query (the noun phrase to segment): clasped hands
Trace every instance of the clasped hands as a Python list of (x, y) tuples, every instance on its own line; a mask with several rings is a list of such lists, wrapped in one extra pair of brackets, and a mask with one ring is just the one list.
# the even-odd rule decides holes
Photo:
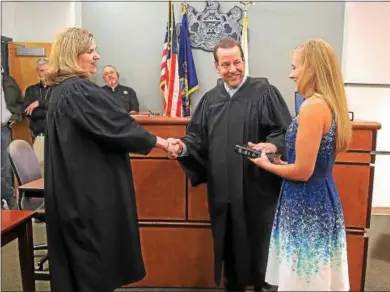
[[(262, 167), (264, 164), (271, 163), (268, 158), (266, 154), (271, 153), (277, 153), (277, 147), (270, 143), (260, 143), (256, 144), (249, 142), (248, 147), (254, 150), (263, 152), (260, 158), (254, 159), (249, 158), (251, 161), (260, 167)], [(184, 147), (184, 143), (180, 139), (174, 138), (167, 138), (168, 146), (166, 150), (169, 158), (172, 159), (176, 159), (183, 151)], [(282, 161), (279, 156), (275, 156), (273, 163), (276, 164), (286, 164), (286, 162)]]
[(179, 139), (171, 138), (169, 138), (167, 139), (168, 143), (167, 151), (169, 159), (176, 159), (182, 152), (184, 148), (184, 143)]

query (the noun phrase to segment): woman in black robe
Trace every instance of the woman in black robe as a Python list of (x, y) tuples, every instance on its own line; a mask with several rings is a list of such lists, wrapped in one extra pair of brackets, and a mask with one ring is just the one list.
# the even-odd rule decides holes
[(170, 150), (174, 147), (168, 141), (152, 135), (136, 123), (115, 99), (90, 80), (91, 76), (97, 72), (96, 63), (99, 59), (93, 35), (86, 30), (78, 28), (69, 28), (59, 34), (53, 45), (50, 60), (50, 68), (46, 78), (47, 84), (53, 86), (51, 98), (48, 108), (45, 147), (45, 202), (51, 281), (51, 291), (80, 291), (84, 292), (111, 291), (122, 285), (140, 280), (146, 275), (141, 252), (134, 187), (129, 152), (147, 154), (154, 147)]

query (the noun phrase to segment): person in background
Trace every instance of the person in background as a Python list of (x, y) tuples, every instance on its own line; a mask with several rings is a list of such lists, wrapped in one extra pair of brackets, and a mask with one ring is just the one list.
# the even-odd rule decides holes
[(267, 280), (278, 284), (280, 291), (349, 291), (349, 283), (346, 234), (342, 207), (333, 176), (333, 169), (336, 155), (346, 149), (350, 141), (352, 129), (349, 117), (346, 97), (340, 65), (334, 49), (323, 40), (313, 39), (304, 42), (295, 49), (292, 58), (292, 71), (290, 78), (296, 81), (299, 94), (305, 98), (298, 115), (293, 121), (286, 134), (287, 162), (279, 161), (279, 164), (271, 163), (264, 154), (259, 159), (251, 159), (257, 166), (284, 179), (273, 227), (267, 272)]
[(222, 78), (214, 88), (205, 93), (193, 114), (185, 136), (180, 139), (172, 139), (173, 145), (180, 145), (180, 152), (170, 154), (171, 159), (176, 157), (193, 185), (207, 182), (209, 208), (214, 241), (214, 254), (215, 282), (219, 283), (223, 262), (224, 266), (224, 286), (227, 291), (245, 291), (246, 286), (254, 286), (256, 291), (273, 291), (277, 288), (270, 283), (265, 282), (265, 276), (271, 230), (281, 184), (281, 178), (259, 169), (242, 156), (234, 152), (235, 146), (253, 142), (264, 151), (284, 153), (284, 138), (286, 130), (291, 121), (291, 116), (283, 98), (275, 86), (271, 85), (266, 78), (245, 77), (245, 63), (244, 56), (240, 43), (231, 39), (223, 39), (216, 46), (213, 53), (216, 71)]
[(129, 113), (139, 112), (139, 102), (136, 93), (132, 88), (119, 84), (119, 73), (113, 65), (106, 65), (103, 69), (103, 79), (105, 84), (102, 88), (108, 93), (112, 95), (120, 104), (124, 106), (125, 110)]
[(25, 113), (30, 119), (30, 128), (33, 144), (37, 136), (44, 135), (45, 129), (45, 122), (47, 109), (47, 105), (50, 98), (51, 88), (44, 83), (44, 76), (48, 69), (48, 58), (39, 58), (36, 62), (36, 72), (40, 80), (38, 83), (29, 86), (26, 90), (24, 101)]
[(48, 69), (48, 58), (39, 58), (36, 62), (36, 71), (40, 81), (34, 85), (30, 85), (26, 90), (24, 101), (25, 114), (31, 119), (29, 125), (32, 138), (33, 147), (39, 161), (42, 174), (44, 176), (44, 136), (46, 125), (46, 120), (47, 106), (50, 99), (51, 92), (51, 88), (44, 83), (44, 77)]
[(9, 209), (18, 209), (13, 186), (13, 176), (8, 154), (7, 149), (12, 139), (12, 126), (17, 122), (22, 121), (23, 106), (22, 103), (22, 96), (21, 91), (16, 82), (12, 77), (5, 73), (1, 65), (1, 140), (1, 189), (2, 209), (3, 207), (3, 200), (5, 200)]
[(170, 151), (178, 151), (167, 140), (154, 136), (141, 127), (113, 97), (90, 80), (97, 70), (97, 63), (100, 57), (97, 52), (94, 36), (83, 28), (68, 28), (61, 32), (54, 42), (49, 60), (49, 68), (45, 80), (46, 84), (53, 87), (48, 107), (45, 143), (45, 200), (46, 220), (51, 280), (51, 291), (56, 292), (80, 291), (85, 292), (107, 292), (124, 285), (141, 280), (146, 275), (141, 251), (135, 194), (129, 153), (147, 154), (155, 147)]

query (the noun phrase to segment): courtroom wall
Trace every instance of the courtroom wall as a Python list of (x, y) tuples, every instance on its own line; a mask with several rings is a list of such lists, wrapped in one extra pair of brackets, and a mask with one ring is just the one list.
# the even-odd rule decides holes
[[(162, 98), (158, 90), (159, 86), (161, 55), (165, 33), (165, 28), (167, 17), (167, 3), (143, 1), (133, 2), (82, 2), (82, 25), (94, 33), (97, 39), (98, 50), (101, 56), (99, 75), (95, 79), (99, 84), (103, 84), (101, 77), (101, 70), (104, 64), (112, 64), (117, 67), (121, 75), (121, 82), (134, 88), (139, 96), (141, 109), (148, 109), (161, 112), (163, 108)], [(309, 38), (323, 38), (333, 45), (341, 58), (343, 41), (344, 2), (257, 2), (255, 6), (249, 7), (249, 53), (250, 75), (267, 77), (272, 83), (278, 87), (285, 98), (291, 111), (293, 110), (293, 95), (296, 86), (288, 77), (291, 67), (291, 51), (301, 42)], [(212, 53), (193, 49), (194, 58), (201, 90), (193, 95), (193, 105), (197, 104), (202, 94), (215, 85), (217, 78), (213, 63)], [(221, 11), (226, 13), (234, 6), (236, 2), (220, 2)], [(199, 11), (203, 11), (206, 2), (188, 2)], [(176, 21), (180, 21), (180, 3), (175, 3)]]
[[(267, 76), (282, 92), (291, 110), (293, 109), (293, 93), (295, 86), (289, 79), (291, 50), (301, 41), (313, 37), (322, 37), (333, 45), (340, 57), (344, 45), (343, 59), (344, 71), (347, 82), (373, 83), (387, 81), (386, 74), (378, 74), (379, 70), (388, 70), (389, 55), (382, 45), (390, 45), (389, 18), (379, 16), (389, 12), (389, 3), (380, 3), (304, 2), (259, 2), (249, 10), (250, 42), (249, 49), (250, 73), (254, 76)], [(163, 2), (54, 2), (50, 1), (44, 2), (25, 1), (23, 2), (1, 2), (1, 33), (18, 41), (47, 42), (53, 40), (57, 32), (67, 26), (84, 26), (92, 31), (97, 37), (98, 49), (101, 54), (100, 71), (104, 63), (113, 63), (120, 69), (122, 82), (136, 88), (141, 101), (141, 108), (162, 111), (162, 99), (158, 91), (159, 72), (167, 11), (167, 4)], [(390, 151), (390, 122), (388, 112), (390, 105), (390, 90), (389, 85), (356, 84), (347, 86), (350, 109), (355, 112), (355, 117), (360, 120), (373, 120), (381, 123), (383, 127), (378, 133), (378, 150)], [(390, 207), (389, 185), (387, 181), (390, 163), (389, 156), (377, 156), (373, 201), (373, 207)], [(213, 65), (212, 54), (197, 50), (193, 50), (201, 87), (198, 93), (192, 97), (196, 105), (201, 94), (214, 85), (217, 78)], [(348, 17), (350, 6), (359, 7), (362, 14)], [(222, 11), (227, 12), (236, 2), (220, 2)], [(204, 7), (204, 1), (190, 3), (200, 12)], [(176, 3), (176, 20), (180, 21), (179, 8), (180, 4)], [(380, 56), (369, 52), (380, 50), (385, 53)], [(343, 33), (345, 4), (346, 5), (345, 30)], [(363, 24), (366, 29), (362, 31), (357, 25)], [(102, 84), (99, 71), (97, 82)]]
[[(343, 57), (343, 73), (345, 78), (349, 107), (354, 113), (357, 120), (369, 120), (376, 121), (382, 124), (382, 129), (378, 131), (377, 144), (377, 150), (390, 152), (390, 117), (389, 113), (390, 103), (390, 3), (386, 2), (348, 2), (346, 6)], [(390, 185), (388, 181), (390, 170), (390, 155), (377, 155), (375, 165), (375, 172), (373, 190), (373, 207), (390, 207)]]
[(43, 1), (24, 1), (22, 2), (9, 1), (1, 3), (1, 34), (11, 38), (16, 42), (52, 42), (59, 31), (66, 27), (73, 26), (81, 26), (81, 2)]

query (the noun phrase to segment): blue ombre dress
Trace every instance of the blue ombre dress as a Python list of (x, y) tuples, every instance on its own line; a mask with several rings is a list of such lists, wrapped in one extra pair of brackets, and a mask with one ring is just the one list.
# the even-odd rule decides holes
[[(329, 132), (322, 136), (316, 163), (313, 174), (307, 182), (284, 180), (273, 226), (267, 271), (267, 282), (279, 286), (278, 291), (309, 291), (349, 291), (349, 281), (346, 242), (346, 233), (342, 207), (332, 174), (335, 157), (336, 124), (334, 120)], [(297, 119), (295, 119), (290, 126), (286, 134), (286, 145), (288, 153), (288, 163), (293, 163), (295, 159), (295, 144), (298, 127)]]

